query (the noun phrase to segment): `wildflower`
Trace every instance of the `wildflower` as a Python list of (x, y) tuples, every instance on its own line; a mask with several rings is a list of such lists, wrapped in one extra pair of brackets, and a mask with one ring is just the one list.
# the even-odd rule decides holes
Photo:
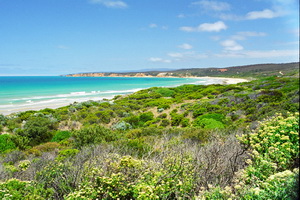
[(254, 193), (255, 195), (259, 195), (260, 190), (261, 189), (257, 187), (253, 189), (254, 191)]
[(247, 164), (251, 165), (252, 164), (252, 160), (251, 159), (247, 159), (246, 162)]
[(239, 185), (235, 185), (234, 188), (238, 190), (239, 189), (241, 189), (241, 186)]

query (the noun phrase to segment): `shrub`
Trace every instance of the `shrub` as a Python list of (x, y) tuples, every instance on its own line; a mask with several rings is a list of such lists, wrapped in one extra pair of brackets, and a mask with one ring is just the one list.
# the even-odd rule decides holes
[(81, 148), (85, 145), (94, 144), (105, 142), (109, 142), (114, 140), (116, 139), (116, 135), (112, 133), (112, 131), (106, 128), (99, 125), (91, 125), (73, 133), (73, 136), (75, 140), (75, 146), (79, 148)]
[(189, 120), (188, 118), (184, 118), (183, 120), (182, 118), (181, 125), (183, 127), (188, 127), (190, 125)]
[(167, 119), (162, 119), (160, 124), (161, 125), (159, 126), (166, 127), (170, 125), (170, 121)]
[(264, 155), (263, 160), (266, 160), (276, 164), (279, 169), (289, 169), (294, 166), (299, 158), (299, 113), (291, 114), (287, 117), (283, 117), (280, 113), (279, 115), (263, 122), (257, 131), (252, 133), (249, 135), (243, 135), (241, 139), (242, 142), (250, 146), (254, 154)]
[(179, 114), (173, 112), (172, 114), (171, 112), (171, 126), (179, 126), (184, 117), (183, 115)]
[(159, 88), (154, 91), (160, 94), (164, 97), (171, 97), (175, 94), (174, 90), (172, 90), (168, 88)]
[(60, 144), (59, 144), (56, 142), (46, 142), (48, 143), (41, 144), (31, 148), (31, 149), (28, 150), (28, 153), (35, 154), (36, 156), (40, 156), (43, 152), (48, 152), (56, 150), (60, 148)]
[(36, 200), (48, 199), (50, 198), (53, 192), (51, 189), (44, 189), (42, 186), (31, 181), (23, 181), (16, 179), (10, 179), (8, 180), (0, 183), (0, 198), (4, 200), (5, 199), (10, 199), (14, 200), (21, 199), (26, 199), (31, 200), (38, 199)]
[(52, 135), (51, 134), (51, 128), (52, 130), (54, 125), (50, 118), (34, 116), (32, 117), (30, 117), (24, 126), (24, 130), (18, 134), (25, 137), (29, 139), (29, 145), (33, 146), (36, 145), (40, 144), (40, 143), (49, 141)]
[(201, 116), (197, 118), (196, 118), (193, 123), (193, 126), (198, 127), (200, 127), (206, 129), (222, 129), (224, 128), (224, 124), (223, 123), (212, 118), (201, 118)]
[(7, 151), (15, 149), (16, 147), (15, 143), (13, 142), (11, 136), (7, 134), (2, 134), (4, 135), (0, 135), (0, 153), (3, 153)]
[(153, 114), (152, 112), (144, 112), (146, 113), (142, 113), (139, 117), (140, 121), (145, 122), (152, 120), (153, 120), (154, 115)]
[(57, 161), (60, 161), (65, 160), (65, 159), (74, 157), (75, 155), (79, 153), (79, 150), (75, 149), (64, 149), (66, 150), (61, 150), (56, 158)]
[(66, 139), (70, 138), (71, 134), (71, 132), (67, 131), (57, 131), (55, 135), (53, 137), (51, 141), (52, 142), (59, 142)]
[(113, 127), (110, 127), (114, 130), (124, 130), (122, 131), (127, 130), (132, 128), (132, 126), (130, 124), (124, 121), (121, 121), (117, 123), (111, 126)]

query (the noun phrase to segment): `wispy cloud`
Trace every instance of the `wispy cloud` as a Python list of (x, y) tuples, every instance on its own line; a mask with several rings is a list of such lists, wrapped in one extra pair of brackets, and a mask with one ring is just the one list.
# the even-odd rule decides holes
[(201, 0), (202, 1), (193, 2), (192, 5), (199, 5), (204, 9), (209, 11), (213, 10), (211, 11), (221, 11), (230, 10), (231, 8), (230, 4), (229, 4), (225, 2), (217, 1)]
[(262, 51), (258, 50), (256, 51), (250, 51), (236, 52), (230, 51), (232, 52), (224, 52), (221, 54), (217, 54), (214, 56), (225, 58), (223, 57), (241, 58), (271, 58), (290, 57), (298, 57), (299, 60), (299, 50), (272, 50)]
[(222, 41), (220, 44), (224, 47), (224, 50), (235, 51), (239, 51), (244, 49), (243, 46), (242, 46), (239, 44), (234, 40), (224, 40), (226, 41)]
[(172, 61), (168, 59), (165, 59), (157, 57), (153, 57), (149, 58), (149, 61), (152, 62), (169, 63), (173, 62)]
[(162, 30), (167, 30), (168, 28), (168, 26), (162, 25), (164, 26), (159, 26), (159, 25), (155, 23), (152, 23), (147, 26), (152, 29), (157, 28), (164, 29)]
[(242, 31), (244, 32), (239, 32), (236, 34), (232, 36), (231, 35), (231, 39), (236, 40), (244, 40), (248, 38), (246, 37), (262, 37), (267, 35), (267, 34), (263, 32), (247, 31)]
[(176, 17), (181, 18), (185, 18), (187, 16), (184, 14), (180, 14)]
[(62, 49), (69, 49), (69, 47), (64, 45), (58, 45), (57, 48)]
[(89, 0), (90, 3), (96, 4), (100, 4), (105, 6), (109, 8), (127, 8), (128, 6), (124, 1), (116, 0)]
[(232, 20), (237, 21), (248, 20), (267, 19), (272, 19), (278, 17), (284, 16), (287, 13), (281, 9), (277, 9), (279, 8), (273, 10), (269, 9), (265, 9), (260, 11), (253, 11), (249, 12), (244, 15), (240, 15), (232, 14), (222, 13), (219, 15), (220, 19), (225, 20)]
[(261, 11), (256, 11), (248, 12), (246, 15), (245, 19), (249, 20), (262, 19), (270, 19), (284, 15), (283, 14), (283, 13), (279, 11), (273, 11), (269, 9), (265, 9)]
[(227, 27), (224, 22), (220, 21), (213, 23), (205, 23), (201, 24), (197, 27), (191, 27), (187, 26), (183, 27), (180, 27), (180, 30), (187, 32), (218, 32), (222, 30), (226, 30), (227, 28)]
[(187, 50), (191, 49), (194, 47), (192, 45), (185, 43), (180, 45), (177, 47)]
[(151, 23), (153, 24), (149, 24), (149, 28), (157, 28), (159, 26), (157, 24)]
[(191, 60), (196, 60), (206, 58), (209, 56), (206, 54), (204, 54), (198, 53), (194, 51), (188, 51), (190, 52), (186, 52), (180, 53), (176, 52), (168, 53), (168, 56), (172, 58), (173, 60), (174, 58), (174, 61)]

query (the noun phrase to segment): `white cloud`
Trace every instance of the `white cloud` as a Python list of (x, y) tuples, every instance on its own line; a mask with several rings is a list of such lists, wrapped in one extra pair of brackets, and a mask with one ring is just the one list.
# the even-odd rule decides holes
[(294, 57), (297, 59), (299, 59), (299, 50), (276, 50), (262, 51), (259, 50), (255, 51), (250, 51), (236, 52), (230, 51), (232, 52), (225, 52), (221, 54), (217, 54), (214, 56), (221, 57), (225, 57), (244, 58), (271, 58), (290, 57)]
[(180, 27), (179, 29), (182, 31), (189, 32), (193, 32), (197, 31), (197, 28), (191, 27)]
[(157, 28), (158, 27), (157, 24), (151, 23), (153, 24), (149, 24), (149, 28)]
[(248, 37), (262, 37), (267, 35), (266, 33), (262, 32), (261, 32), (245, 31), (243, 32), (239, 32), (235, 35), (231, 36), (231, 39), (236, 40), (244, 40)]
[(275, 12), (269, 9), (265, 9), (262, 11), (256, 11), (248, 12), (246, 15), (246, 19), (250, 20), (261, 19), (270, 19), (281, 16), (283, 14), (279, 12)]
[(201, 24), (197, 27), (180, 27), (180, 30), (187, 32), (218, 32), (222, 30), (226, 30), (227, 28), (227, 26), (223, 23), (225, 22), (219, 21), (218, 22), (212, 23), (205, 23)]
[(248, 31), (244, 31), (242, 32), (238, 32), (238, 36), (239, 35), (247, 37), (254, 37), (259, 36), (257, 37), (266, 36), (266, 33), (262, 32), (258, 32)]
[(57, 48), (62, 49), (69, 49), (69, 47), (64, 45), (58, 45)]
[(250, 58), (266, 58), (281, 57), (298, 56), (299, 59), (299, 51), (297, 50), (272, 50), (270, 51), (249, 51), (245, 52), (245, 55)]
[(188, 50), (193, 48), (193, 46), (189, 44), (185, 43), (180, 45), (177, 47)]
[(152, 57), (148, 59), (150, 60), (148, 61), (155, 62), (167, 63), (171, 63), (171, 60), (159, 58), (157, 57)]
[(211, 24), (207, 23), (201, 24), (198, 28), (199, 31), (204, 31), (211, 32), (215, 31), (213, 32), (218, 32), (224, 29), (225, 31), (227, 28), (227, 27), (222, 21), (218, 21), (218, 22)]
[(192, 5), (200, 5), (203, 9), (208, 10), (219, 11), (230, 10), (231, 8), (230, 4), (229, 4), (225, 2), (217, 1), (201, 0), (202, 1), (193, 2)]
[(193, 60), (197, 59), (195, 60), (206, 58), (209, 56), (206, 54), (202, 54), (192, 51), (188, 51), (190, 52), (179, 53), (175, 52), (171, 53), (168, 53), (168, 56), (172, 57), (175, 61), (189, 60)]
[(225, 50), (234, 51), (238, 51), (243, 50), (243, 46), (242, 46), (239, 44), (234, 40), (224, 40), (226, 41), (222, 41), (220, 44), (224, 47)]
[(244, 17), (243, 16), (239, 16), (234, 14), (227, 14), (223, 13), (219, 15), (220, 19), (225, 20), (230, 20), (237, 21), (244, 20)]
[(180, 18), (184, 18), (187, 17), (183, 14), (180, 14), (176, 17)]
[(181, 53), (168, 53), (168, 56), (175, 58), (182, 58), (184, 55)]
[(91, 3), (96, 4), (100, 4), (110, 8), (127, 8), (128, 6), (125, 2), (118, 0), (89, 0)]
[(168, 30), (168, 26), (160, 26), (154, 23), (152, 23), (147, 26), (152, 29), (157, 28), (159, 28), (163, 30)]

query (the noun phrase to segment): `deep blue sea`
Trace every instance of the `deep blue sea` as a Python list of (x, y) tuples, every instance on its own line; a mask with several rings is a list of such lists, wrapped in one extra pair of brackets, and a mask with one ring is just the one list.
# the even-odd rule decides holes
[[(74, 77), (52, 76), (25, 76), (27, 77), (18, 76), (14, 77), (8, 76), (6, 77), (0, 77), (0, 113), (7, 114), (14, 112), (34, 109), (35, 110), (48, 107), (51, 108), (55, 108), (67, 105), (76, 102), (80, 102), (90, 100), (101, 100), (105, 98), (109, 99), (116, 95), (128, 94), (143, 89), (157, 86), (160, 87), (169, 87), (187, 84), (208, 84), (209, 79), (181, 78), (149, 78), (127, 77)], [(211, 83), (216, 82), (213, 79)]]

